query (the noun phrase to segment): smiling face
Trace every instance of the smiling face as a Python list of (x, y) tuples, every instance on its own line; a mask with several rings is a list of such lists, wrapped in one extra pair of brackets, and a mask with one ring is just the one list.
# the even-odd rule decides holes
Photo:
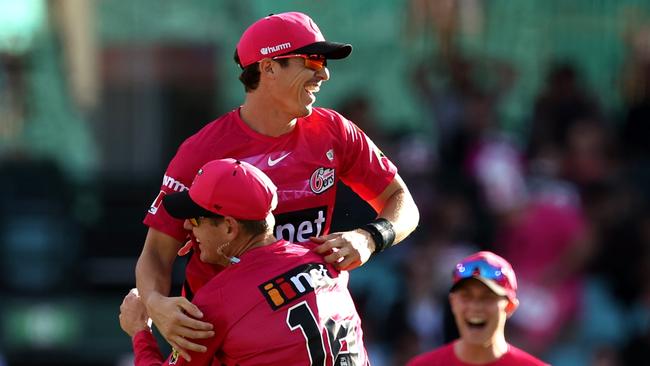
[(197, 218), (195, 226), (190, 220), (185, 220), (184, 226), (186, 230), (191, 230), (200, 249), (200, 259), (202, 262), (224, 266), (228, 266), (230, 263), (229, 259), (233, 254), (233, 249), (229, 243), (232, 239), (224, 219)]
[(312, 106), (316, 99), (315, 93), (319, 92), (322, 82), (329, 79), (329, 71), (326, 66), (319, 70), (314, 70), (307, 67), (303, 58), (297, 57), (288, 59), (288, 63), (286, 67), (282, 67), (279, 63), (275, 62), (274, 71), (278, 73), (276, 80), (269, 95), (282, 113), (286, 113), (292, 118), (304, 117), (310, 115), (312, 111)]
[(484, 347), (490, 347), (505, 339), (504, 330), (509, 308), (510, 301), (505, 297), (496, 294), (481, 282), (475, 279), (466, 279), (449, 295), (451, 307), (460, 335), (461, 340), (471, 346)]

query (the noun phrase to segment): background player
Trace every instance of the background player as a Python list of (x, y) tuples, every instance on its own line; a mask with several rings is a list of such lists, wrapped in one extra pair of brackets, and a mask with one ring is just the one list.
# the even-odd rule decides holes
[(459, 339), (434, 350), (411, 359), (406, 366), (454, 366), (477, 365), (506, 366), (542, 366), (547, 364), (506, 342), (504, 331), (507, 318), (511, 316), (520, 304), (516, 296), (517, 283), (515, 274), (510, 264), (503, 258), (491, 252), (481, 251), (465, 258), (457, 264), (453, 272), (453, 284), (449, 296), (452, 312), (460, 335)]
[[(165, 339), (184, 356), (188, 350), (200, 351), (206, 349), (190, 340), (209, 336), (211, 325), (193, 318), (201, 318), (201, 312), (184, 297), (167, 297), (170, 290), (172, 266), (187, 235), (181, 220), (172, 218), (160, 204), (165, 195), (186, 190), (197, 170), (209, 160), (230, 157), (245, 161), (263, 170), (277, 184), (279, 203), (274, 213), (276, 218), (275, 236), (303, 243), (312, 239), (321, 244), (315, 250), (340, 269), (353, 269), (365, 263), (373, 252), (378, 252), (402, 240), (416, 228), (419, 218), (418, 210), (406, 186), (392, 163), (358, 127), (333, 110), (313, 107), (317, 93), (330, 76), (326, 61), (348, 57), (352, 49), (351, 45), (326, 41), (316, 24), (306, 14), (291, 12), (269, 16), (257, 21), (244, 32), (236, 48), (235, 60), (242, 69), (240, 78), (247, 92), (242, 106), (213, 121), (183, 143), (167, 168), (160, 191), (144, 221), (149, 229), (136, 269), (137, 286), (151, 318)], [(372, 206), (379, 215), (376, 220), (356, 230), (328, 234), (336, 196), (336, 185), (340, 179)], [(186, 253), (191, 245), (193, 250), (187, 266), (184, 293), (189, 298), (220, 269), (198, 261), (199, 247), (190, 241), (179, 253)]]
[[(200, 169), (189, 191), (168, 195), (163, 201), (164, 208), (174, 217), (185, 219), (184, 226), (192, 231), (201, 250), (200, 260), (226, 267), (220, 274), (212, 279), (196, 293), (193, 303), (205, 313), (203, 318), (214, 326), (214, 337), (199, 342), (208, 350), (204, 353), (190, 353), (191, 365), (210, 365), (216, 355), (219, 365), (325, 365), (367, 365), (367, 356), (363, 344), (360, 320), (347, 287), (348, 273), (338, 271), (306, 246), (275, 239), (272, 233), (274, 218), (271, 212), (277, 203), (276, 187), (264, 173), (250, 164), (232, 159), (213, 160)], [(147, 314), (135, 291), (130, 291), (121, 306), (120, 323), (123, 330), (133, 338), (136, 365), (162, 364), (162, 356), (147, 324)], [(168, 363), (178, 365), (187, 364), (173, 351)], [(247, 192), (243, 196), (236, 192)]]

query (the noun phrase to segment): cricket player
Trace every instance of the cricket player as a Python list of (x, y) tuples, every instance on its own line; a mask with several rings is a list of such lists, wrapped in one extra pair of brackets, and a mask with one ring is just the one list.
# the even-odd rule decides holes
[[(189, 190), (168, 195), (163, 200), (163, 207), (171, 216), (184, 220), (184, 226), (193, 232), (195, 242), (201, 249), (200, 260), (226, 268), (197, 291), (192, 302), (204, 313), (203, 319), (213, 325), (214, 336), (200, 341), (206, 352), (190, 352), (187, 361), (176, 352), (172, 353), (164, 364), (187, 365), (209, 365), (213, 363), (224, 366), (269, 365), (367, 365), (368, 361), (362, 338), (361, 322), (347, 287), (348, 273), (337, 269), (304, 245), (294, 244), (282, 239), (278, 240), (273, 236), (274, 218), (272, 212), (278, 201), (275, 186), (263, 172), (248, 163), (231, 159), (209, 161), (199, 170)], [(136, 291), (132, 291), (126, 297), (121, 307), (120, 323), (124, 331), (132, 337), (136, 365), (163, 365), (163, 359), (147, 322), (147, 312)]]
[(482, 251), (469, 256), (457, 263), (453, 271), (453, 284), (450, 291), (449, 299), (453, 315), (460, 335), (459, 339), (434, 350), (415, 357), (408, 362), (406, 366), (465, 366), (478, 365), (501, 366), (547, 366), (547, 364), (508, 343), (504, 335), (506, 321), (520, 305), (516, 295), (517, 287), (516, 276), (510, 264), (503, 258), (491, 252)]
[[(205, 347), (193, 342), (211, 335), (212, 324), (202, 321), (202, 313), (188, 300), (223, 267), (199, 261), (201, 250), (183, 225), (183, 221), (172, 217), (161, 203), (166, 195), (187, 190), (196, 171), (208, 161), (224, 158), (234, 158), (256, 166), (267, 174), (278, 187), (278, 205), (274, 212), (276, 221), (273, 231), (276, 237), (293, 242), (314, 242), (320, 244), (313, 250), (341, 270), (351, 270), (365, 263), (373, 253), (378, 253), (401, 241), (415, 229), (419, 220), (418, 210), (407, 187), (399, 175), (395, 166), (355, 124), (333, 110), (313, 106), (317, 93), (330, 76), (328, 61), (347, 57), (352, 51), (352, 45), (327, 41), (313, 20), (303, 13), (289, 12), (264, 17), (247, 28), (236, 46), (235, 61), (242, 69), (240, 77), (246, 91), (243, 105), (208, 124), (181, 145), (165, 171), (161, 187), (144, 220), (149, 229), (136, 269), (137, 286), (151, 318), (166, 340), (183, 356), (188, 356), (187, 350), (205, 351)], [(347, 232), (329, 233), (338, 181), (343, 181), (376, 210), (378, 217), (364, 226)], [(178, 255), (189, 255), (183, 297), (169, 297), (172, 266)], [(248, 195), (244, 189), (230, 193), (237, 196)], [(368, 75), (369, 86), (376, 75)]]

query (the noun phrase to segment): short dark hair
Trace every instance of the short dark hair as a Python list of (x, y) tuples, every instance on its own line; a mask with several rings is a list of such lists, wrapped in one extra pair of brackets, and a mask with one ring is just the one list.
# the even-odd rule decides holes
[(256, 235), (263, 234), (270, 230), (267, 220), (237, 220), (242, 226), (249, 234)]
[[(248, 234), (255, 235), (266, 233), (269, 229), (268, 221), (264, 220), (241, 220), (237, 219), (237, 221), (243, 228)], [(211, 224), (215, 226), (219, 224), (224, 218), (223, 216), (214, 216), (209, 218)]]
[[(234, 55), (234, 60), (236, 64), (242, 68), (242, 72), (239, 77), (239, 81), (240, 80), (244, 86), (246, 92), (250, 92), (258, 88), (260, 77), (259, 63), (254, 63), (243, 68), (242, 66), (236, 49)], [(276, 60), (282, 67), (286, 67), (288, 64), (288, 59), (280, 59)]]

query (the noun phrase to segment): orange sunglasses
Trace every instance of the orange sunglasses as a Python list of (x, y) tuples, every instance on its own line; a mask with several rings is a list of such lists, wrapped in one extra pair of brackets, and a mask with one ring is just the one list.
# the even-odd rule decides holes
[(290, 54), (278, 56), (271, 58), (274, 60), (290, 58), (303, 58), (305, 67), (315, 71), (319, 71), (327, 66), (327, 60), (324, 56), (320, 55)]

